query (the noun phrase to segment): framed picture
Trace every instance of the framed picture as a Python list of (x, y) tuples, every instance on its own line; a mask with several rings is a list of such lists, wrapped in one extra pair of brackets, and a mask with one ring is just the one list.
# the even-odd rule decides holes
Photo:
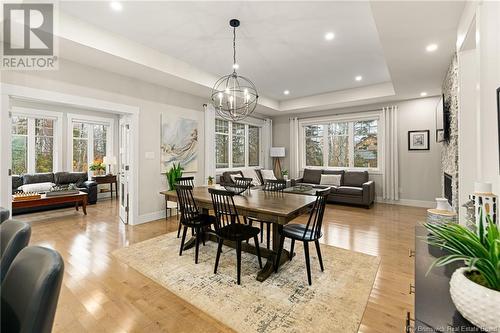
[(444, 129), (437, 129), (436, 132), (436, 142), (441, 143), (439, 142), (443, 142), (445, 141), (444, 136)]
[(412, 151), (423, 150), (429, 150), (430, 148), (429, 138), (430, 134), (430, 130), (416, 130), (414, 131), (409, 131), (408, 134), (408, 150)]

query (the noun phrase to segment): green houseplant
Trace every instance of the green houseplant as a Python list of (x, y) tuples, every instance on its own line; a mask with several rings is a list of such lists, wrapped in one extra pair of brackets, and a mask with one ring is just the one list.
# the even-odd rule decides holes
[(210, 186), (214, 185), (213, 184), (214, 178), (213, 176), (210, 176), (207, 178), (208, 182), (207, 184)]
[(282, 178), (286, 180), (288, 179), (288, 177), (289, 173), (287, 169), (283, 169), (281, 173), (282, 174)]
[(170, 169), (166, 174), (170, 190), (175, 190), (175, 185), (176, 179), (182, 177), (183, 171), (183, 166), (182, 168), (179, 162), (177, 165), (174, 162), (173, 165)]
[[(474, 232), (465, 227), (457, 224), (451, 224), (437, 225), (428, 223), (424, 225), (430, 233), (426, 242), (433, 246), (447, 250), (449, 254), (439, 258), (430, 266), (429, 271), (436, 266), (444, 266), (457, 261), (463, 261), (467, 267), (459, 268), (454, 272), (450, 281), (450, 295), (457, 309), (464, 317), (477, 326), (487, 331), (500, 332), (500, 273), (500, 234), (497, 226), (488, 215), (486, 229), (481, 222)], [(480, 212), (480, 222), (484, 214)]]

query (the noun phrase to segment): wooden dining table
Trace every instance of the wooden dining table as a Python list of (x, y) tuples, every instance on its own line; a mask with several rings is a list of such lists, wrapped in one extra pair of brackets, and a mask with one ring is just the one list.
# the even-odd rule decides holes
[[(261, 256), (268, 259), (262, 270), (257, 273), (257, 280), (262, 282), (268, 278), (274, 271), (274, 264), (279, 246), (279, 232), (280, 228), (301, 215), (308, 212), (310, 208), (314, 203), (316, 197), (306, 195), (264, 191), (260, 189), (250, 189), (239, 195), (234, 196), (234, 202), (239, 215), (245, 217), (251, 217), (260, 220), (267, 221), (272, 223), (272, 247), (269, 249), (260, 247)], [(209, 186), (202, 186), (193, 188), (193, 197), (198, 207), (203, 213), (208, 214), (213, 208), (211, 196), (208, 190)], [(281, 254), (279, 266), (289, 260), (294, 254), (284, 249)], [(174, 191), (163, 191), (159, 193), (164, 195), (167, 200), (172, 201), (177, 201), (177, 193)], [(246, 252), (256, 254), (255, 247), (249, 243), (242, 243), (242, 250)], [(213, 231), (208, 231), (206, 234), (207, 240), (218, 242), (217, 237)], [(184, 250), (194, 246), (195, 240), (193, 236), (185, 245)], [(228, 246), (235, 247), (235, 243), (230, 241), (225, 241), (224, 244)], [(210, 186), (216, 188), (223, 188), (218, 186)]]

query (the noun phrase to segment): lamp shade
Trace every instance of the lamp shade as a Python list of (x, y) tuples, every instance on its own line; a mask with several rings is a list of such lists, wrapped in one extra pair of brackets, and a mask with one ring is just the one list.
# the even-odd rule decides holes
[(114, 156), (104, 156), (103, 161), (104, 164), (113, 165), (117, 164), (116, 163), (116, 157)]
[(270, 156), (273, 157), (285, 157), (285, 147), (271, 147), (270, 150)]

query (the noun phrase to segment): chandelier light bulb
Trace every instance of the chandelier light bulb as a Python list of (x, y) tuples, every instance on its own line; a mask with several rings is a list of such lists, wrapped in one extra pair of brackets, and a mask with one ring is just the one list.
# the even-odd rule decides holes
[(236, 70), (237, 69), (239, 69), (239, 65), (235, 63), (236, 64), (233, 64), (232, 68)]

